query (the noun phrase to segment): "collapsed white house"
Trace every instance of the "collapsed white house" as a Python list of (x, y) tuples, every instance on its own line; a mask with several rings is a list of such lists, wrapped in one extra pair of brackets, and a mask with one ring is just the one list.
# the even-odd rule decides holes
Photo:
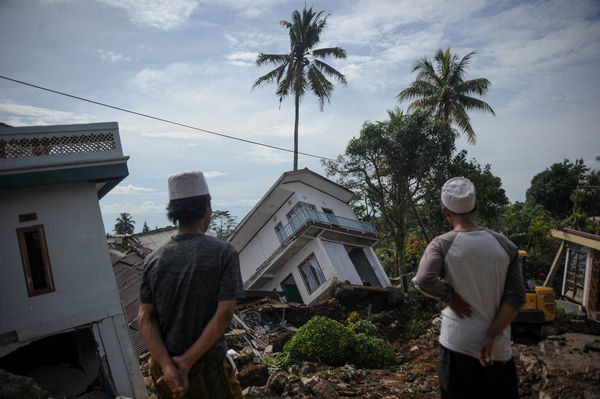
[(239, 252), (241, 271), (245, 290), (279, 290), (284, 292), (288, 301), (308, 304), (315, 300), (337, 281), (348, 281), (352, 284), (387, 287), (391, 284), (372, 247), (379, 241), (378, 233), (372, 225), (358, 220), (348, 203), (355, 196), (350, 190), (307, 169), (284, 173), (239, 224), (228, 239)]
[(147, 396), (112, 270), (98, 201), (128, 175), (127, 157), (123, 156), (117, 122), (92, 124), (22, 127), (0, 127), (0, 239), (1, 266), (0, 293), (0, 368), (19, 374), (31, 376), (53, 395), (75, 396), (95, 382), (113, 394), (139, 398)]

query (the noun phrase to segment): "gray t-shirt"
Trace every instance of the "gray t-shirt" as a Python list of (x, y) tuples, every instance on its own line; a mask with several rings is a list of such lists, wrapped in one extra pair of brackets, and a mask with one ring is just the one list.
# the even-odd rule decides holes
[[(452, 292), (457, 292), (473, 309), (470, 317), (461, 319), (448, 307), (443, 310), (439, 342), (447, 348), (477, 358), (479, 346), (503, 302), (518, 310), (525, 301), (524, 286), (516, 246), (502, 235), (486, 228), (470, 231), (452, 231), (437, 237), (428, 245), (423, 256), (416, 276), (413, 280), (414, 285), (424, 294), (444, 301), (448, 301)], [(511, 358), (510, 325), (496, 338), (492, 355), (494, 360), (506, 361)]]
[[(140, 291), (140, 302), (154, 304), (165, 344), (170, 355), (175, 356), (184, 353), (198, 339), (206, 325), (214, 315), (219, 301), (236, 299), (244, 296), (238, 253), (229, 243), (203, 234), (182, 234), (175, 237), (145, 259), (143, 280)], [(227, 348), (223, 334), (200, 360), (222, 360), (225, 356)]]

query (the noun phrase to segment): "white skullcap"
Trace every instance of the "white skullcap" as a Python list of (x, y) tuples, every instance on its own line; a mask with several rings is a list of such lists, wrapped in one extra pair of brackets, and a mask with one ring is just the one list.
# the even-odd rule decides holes
[(208, 187), (203, 173), (199, 171), (194, 171), (171, 175), (168, 180), (169, 200), (173, 200), (198, 196), (210, 194), (209, 193)]
[(469, 179), (462, 177), (454, 177), (447, 181), (442, 188), (441, 195), (442, 204), (449, 210), (457, 214), (463, 214), (468, 213), (474, 210), (476, 197), (475, 192), (475, 188), (473, 184)]

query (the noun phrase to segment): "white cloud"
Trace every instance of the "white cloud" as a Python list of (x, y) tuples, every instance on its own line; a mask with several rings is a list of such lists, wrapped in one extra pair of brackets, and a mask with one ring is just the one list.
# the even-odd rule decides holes
[(110, 194), (124, 195), (128, 195), (135, 194), (152, 192), (156, 191), (155, 189), (137, 186), (131, 185), (133, 184), (129, 184), (125, 186), (118, 186), (111, 190)]
[(246, 67), (250, 67), (255, 66), (255, 61), (257, 57), (257, 52), (237, 52), (227, 56), (228, 61), (227, 63), (232, 65)]
[(198, 68), (187, 63), (173, 63), (162, 69), (157, 69), (145, 68), (136, 75), (132, 82), (134, 86), (136, 86), (143, 91), (157, 91), (169, 86), (178, 85), (185, 81), (189, 80), (198, 70)]
[(289, 152), (285, 152), (272, 149), (265, 147), (257, 147), (248, 153), (244, 158), (248, 160), (248, 162), (254, 162), (258, 164), (269, 165), (278, 165), (287, 163), (292, 164), (293, 157), (293, 153)]
[(119, 54), (112, 51), (106, 51), (98, 48), (97, 52), (102, 60), (114, 63), (121, 61), (130, 61), (131, 59), (130, 57)]
[(210, 179), (221, 176), (226, 175), (227, 173), (216, 171), (211, 171), (209, 172), (204, 172), (204, 176), (208, 179)]
[(2, 120), (8, 124), (14, 126), (41, 125), (76, 123), (88, 123), (94, 119), (86, 115), (77, 114), (70, 112), (19, 104), (5, 99), (0, 99), (0, 111), (9, 114)]
[(124, 10), (132, 22), (139, 25), (147, 25), (164, 30), (168, 30), (176, 28), (182, 25), (187, 21), (198, 6), (198, 2), (193, 0), (98, 0), (107, 5)]
[(166, 204), (157, 204), (152, 201), (145, 201), (141, 203), (115, 203), (111, 204), (101, 205), (101, 212), (104, 214), (119, 214), (123, 212), (129, 213), (133, 215), (143, 213), (165, 212)]

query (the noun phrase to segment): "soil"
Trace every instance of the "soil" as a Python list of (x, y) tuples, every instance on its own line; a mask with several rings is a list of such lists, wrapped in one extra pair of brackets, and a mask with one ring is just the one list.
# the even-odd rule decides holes
[[(352, 397), (366, 399), (386, 398), (415, 399), (435, 399), (440, 397), (437, 378), (439, 319), (439, 307), (419, 297), (400, 295), (394, 290), (362, 289), (342, 285), (335, 290), (333, 297), (314, 306), (289, 309), (286, 314), (286, 322), (290, 325), (300, 326), (317, 313), (345, 323), (351, 312), (357, 311), (361, 317), (375, 323), (395, 348), (402, 361), (392, 368), (381, 370), (357, 369), (351, 365), (336, 368), (325, 365), (305, 362), (285, 370), (268, 371), (264, 363), (257, 365), (256, 350), (241, 347), (248, 341), (239, 336), (239, 331), (233, 331), (228, 341), (240, 354), (236, 359), (246, 399), (313, 398), (323, 399)], [(519, 390), (521, 398), (566, 399), (600, 399), (600, 322), (563, 318), (543, 327), (544, 339), (534, 335), (514, 336), (513, 351), (519, 379)], [(283, 331), (264, 338), (276, 353), (292, 335), (291, 331)], [(419, 320), (418, 329), (405, 320)], [(147, 369), (143, 365), (142, 370), (147, 378)], [(152, 384), (145, 378), (150, 389)]]

